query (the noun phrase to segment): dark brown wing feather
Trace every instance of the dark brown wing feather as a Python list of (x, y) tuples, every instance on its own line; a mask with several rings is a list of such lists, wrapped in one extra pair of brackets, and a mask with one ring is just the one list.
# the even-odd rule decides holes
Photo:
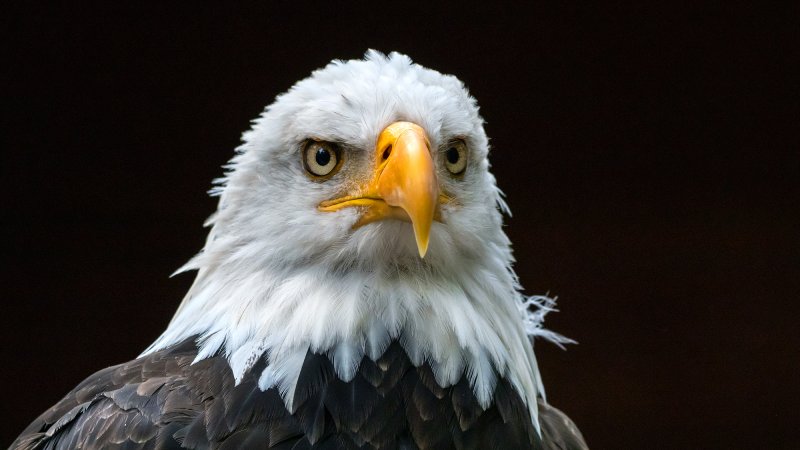
[(231, 449), (267, 448), (276, 449), (399, 449), (586, 449), (576, 428), (563, 414), (541, 402), (542, 440), (533, 428), (524, 403), (509, 383), (501, 379), (496, 387), (495, 404), (483, 411), (465, 379), (449, 388), (438, 387), (429, 366), (413, 367), (399, 343), (392, 344), (381, 359), (374, 362), (365, 357), (354, 380), (344, 382), (338, 379), (327, 356), (309, 353), (300, 374), (294, 397), (295, 413), (288, 412), (276, 389), (260, 391), (256, 382), (266, 363), (262, 360), (236, 386), (225, 357), (217, 356), (192, 364), (197, 352), (193, 339), (181, 344), (97, 373), (82, 383), (57, 404), (34, 421), (11, 446), (15, 449), (121, 448), (128, 449), (210, 448)]
[(543, 441), (545, 450), (588, 450), (588, 447), (580, 431), (570, 418), (560, 411), (540, 399), (538, 403), (539, 407), (539, 417)]
[(189, 366), (197, 350), (192, 341), (171, 348), (168, 352), (161, 352), (120, 365), (104, 369), (86, 379), (64, 398), (29, 425), (10, 448), (33, 449), (102, 448), (146, 449), (151, 448), (179, 448), (179, 442), (172, 436), (194, 412), (192, 401), (196, 396), (188, 395), (181, 380), (183, 369)]

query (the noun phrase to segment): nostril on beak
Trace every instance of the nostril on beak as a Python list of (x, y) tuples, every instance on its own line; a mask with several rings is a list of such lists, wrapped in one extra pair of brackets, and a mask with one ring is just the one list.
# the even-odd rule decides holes
[(390, 144), (384, 151), (382, 155), (382, 158), (384, 161), (387, 160), (390, 155), (392, 150), (392, 146)]

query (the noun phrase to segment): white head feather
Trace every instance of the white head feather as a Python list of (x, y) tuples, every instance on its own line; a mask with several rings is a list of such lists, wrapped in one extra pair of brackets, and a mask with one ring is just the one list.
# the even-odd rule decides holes
[[(488, 142), (476, 103), (458, 79), (414, 64), (407, 56), (369, 51), (364, 60), (334, 61), (277, 98), (252, 125), (214, 192), (220, 196), (219, 209), (206, 225), (212, 225), (204, 250), (180, 270), (198, 270), (198, 276), (166, 331), (145, 353), (152, 352), (199, 334), (199, 361), (221, 351), (227, 356), (237, 382), (259, 358), (268, 358), (268, 367), (260, 376), (261, 389), (277, 386), (289, 407), (306, 352), (328, 353), (340, 378), (351, 380), (363, 356), (378, 359), (391, 341), (398, 338), (415, 366), (429, 362), (440, 385), (453, 385), (465, 372), (481, 405), (490, 405), (498, 375), (507, 378), (526, 402), (537, 426), (536, 396), (544, 395), (529, 337), (536, 334), (553, 336), (540, 328), (542, 309), (530, 311), (528, 306), (549, 307), (548, 298), (525, 299), (519, 292), (509, 241), (502, 230), (502, 212), (507, 210), (488, 165)], [(319, 202), (333, 198), (348, 186), (345, 174), (322, 183), (309, 180), (300, 158), (301, 143), (310, 138), (340, 143), (349, 151), (342, 174), (373, 170), (371, 157), (378, 134), (388, 125), (401, 119), (424, 127), (434, 152), (454, 137), (464, 139), (470, 151), (466, 174), (459, 180), (443, 175), (437, 177), (457, 201), (442, 206), (442, 223), (433, 223), (428, 254), (420, 259), (410, 223), (393, 220), (379, 221), (351, 231), (359, 215), (353, 207), (332, 213), (318, 211)], [(438, 172), (443, 159), (434, 156)]]

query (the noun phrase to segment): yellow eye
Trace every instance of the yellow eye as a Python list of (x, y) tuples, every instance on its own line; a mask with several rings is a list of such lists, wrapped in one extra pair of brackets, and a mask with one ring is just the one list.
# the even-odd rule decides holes
[(339, 166), (341, 161), (340, 155), (337, 147), (331, 143), (319, 141), (310, 141), (305, 147), (303, 153), (303, 161), (306, 169), (313, 177), (322, 178), (332, 175)]
[(444, 153), (445, 159), (445, 166), (450, 173), (454, 175), (460, 175), (465, 171), (467, 163), (467, 149), (465, 143), (462, 141), (458, 140), (450, 143)]

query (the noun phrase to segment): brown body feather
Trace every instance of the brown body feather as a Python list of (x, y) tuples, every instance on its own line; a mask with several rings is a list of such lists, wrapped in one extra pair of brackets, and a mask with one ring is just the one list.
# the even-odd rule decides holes
[(354, 379), (347, 383), (338, 379), (327, 356), (309, 353), (302, 368), (294, 399), (295, 412), (288, 411), (275, 388), (261, 391), (256, 382), (264, 363), (257, 364), (236, 386), (227, 361), (219, 355), (191, 364), (197, 352), (193, 339), (124, 364), (105, 369), (91, 376), (31, 424), (12, 445), (13, 449), (65, 449), (82, 448), (159, 449), (180, 448), (203, 449), (323, 449), (554, 449), (567, 450), (587, 448), (577, 428), (563, 413), (539, 401), (541, 437), (536, 433), (522, 400), (507, 381), (499, 381), (492, 405), (485, 410), (480, 407), (465, 377), (454, 386), (443, 388), (437, 385), (429, 366), (413, 367), (399, 343), (392, 344), (379, 361), (363, 360)]

